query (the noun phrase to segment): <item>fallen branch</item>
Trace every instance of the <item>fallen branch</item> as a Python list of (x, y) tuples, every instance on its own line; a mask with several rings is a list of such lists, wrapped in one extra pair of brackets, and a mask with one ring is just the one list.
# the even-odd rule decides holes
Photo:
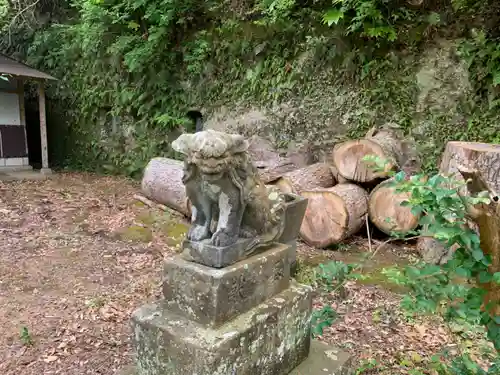
[(160, 209), (164, 211), (169, 211), (169, 208), (166, 206), (162, 204), (156, 203), (149, 199), (143, 196), (138, 194), (134, 194), (134, 199), (135, 199), (150, 207), (151, 208), (156, 208)]

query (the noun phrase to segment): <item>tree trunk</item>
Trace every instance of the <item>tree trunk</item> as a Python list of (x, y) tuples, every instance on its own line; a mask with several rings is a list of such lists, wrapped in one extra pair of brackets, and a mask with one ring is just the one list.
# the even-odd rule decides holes
[[(415, 229), (418, 224), (420, 216), (416, 216), (411, 213), (411, 207), (405, 207), (401, 206), (402, 202), (410, 199), (411, 193), (396, 193), (395, 188), (388, 185), (395, 180), (390, 179), (378, 184), (371, 193), (369, 198), (368, 211), (371, 222), (379, 229), (383, 232), (390, 235), (393, 232), (406, 232)], [(391, 219), (388, 222), (387, 218)]]
[[(399, 134), (389, 129), (384, 129), (377, 131), (371, 130), (364, 139), (348, 141), (335, 146), (333, 152), (333, 158), (334, 164), (340, 175), (349, 180), (362, 183), (371, 182), (379, 178), (385, 178), (391, 170), (398, 169), (404, 159), (404, 150), (403, 141), (399, 138)], [(387, 160), (388, 163), (385, 171), (379, 172), (375, 172), (370, 164), (364, 161), (363, 158), (368, 155), (374, 155)]]
[[(492, 144), (469, 142), (457, 142), (453, 141), (447, 143), (445, 150), (442, 156), (440, 167), (440, 172), (447, 175), (450, 175), (460, 180), (463, 179), (458, 169), (464, 167), (468, 169), (474, 169), (481, 177), (489, 188), (493, 191), (500, 192), (500, 145)], [(464, 189), (461, 193), (466, 193), (468, 189)]]
[(141, 187), (141, 190), (144, 196), (158, 203), (160, 203), (183, 214), (188, 217), (192, 215), (186, 194), (184, 184), (182, 183), (183, 169), (183, 163), (179, 161), (167, 158), (158, 157), (150, 160), (144, 171)]
[(300, 231), (301, 238), (309, 245), (319, 248), (323, 248), (338, 243), (356, 233), (364, 224), (366, 219), (368, 195), (365, 190), (356, 185), (344, 183), (327, 189), (323, 189), (308, 191), (304, 191), (300, 194), (308, 200), (308, 204)]
[[(470, 214), (479, 227), (480, 239), (480, 245), (484, 254), (491, 256), (491, 264), (489, 268), (490, 273), (500, 272), (500, 192), (492, 187), (500, 181), (491, 181), (492, 174), (487, 173), (484, 169), (485, 164), (498, 167), (498, 163), (500, 160), (497, 153), (497, 157), (484, 157), (482, 162), (478, 164), (479, 169), (471, 169), (458, 165), (457, 168), (465, 180), (470, 180), (467, 187), (470, 194), (475, 195), (483, 191), (487, 191), (490, 195), (491, 201), (489, 205), (481, 204), (470, 208)], [(500, 316), (500, 285), (494, 281), (486, 283), (480, 283), (484, 289), (488, 291), (484, 301), (485, 305), (489, 303), (493, 305), (492, 315), (496, 316)]]
[(329, 166), (324, 163), (318, 163), (295, 170), (295, 171), (285, 173), (280, 179), (275, 182), (275, 184), (282, 192), (300, 194), (301, 191), (318, 189), (319, 188), (329, 188), (334, 186), (336, 182)]

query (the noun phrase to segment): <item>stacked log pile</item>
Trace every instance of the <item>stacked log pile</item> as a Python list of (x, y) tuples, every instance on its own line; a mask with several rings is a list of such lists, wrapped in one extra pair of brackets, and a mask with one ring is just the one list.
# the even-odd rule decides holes
[[(283, 156), (274, 149), (271, 142), (256, 136), (249, 139), (249, 153), (264, 183), (275, 186), (285, 193), (296, 193), (308, 198), (309, 202), (300, 231), (300, 235), (303, 241), (312, 246), (322, 248), (339, 243), (357, 233), (364, 225), (369, 217), (374, 225), (387, 234), (392, 230), (402, 230), (413, 229), (418, 221), (406, 207), (401, 207), (399, 203), (407, 197), (395, 193), (391, 187), (384, 181), (390, 169), (399, 169), (414, 158), (415, 153), (397, 130), (388, 127), (377, 130), (372, 128), (363, 139), (345, 142), (335, 147), (329, 159), (331, 163), (315, 161), (308, 149), (293, 152)], [(190, 207), (182, 182), (182, 163), (166, 158), (153, 158), (145, 169), (142, 184), (142, 193), (147, 198), (177, 211), (189, 218)], [(362, 158), (367, 155), (377, 155), (389, 161), (388, 170), (377, 174)]]
[[(379, 129), (371, 129), (362, 139), (346, 141), (335, 146), (331, 152), (330, 162), (318, 162), (307, 150), (283, 156), (275, 150), (269, 141), (255, 136), (251, 138), (249, 152), (263, 182), (276, 187), (286, 193), (296, 193), (308, 198), (308, 205), (300, 231), (300, 238), (311, 247), (324, 248), (341, 242), (360, 231), (368, 221), (382, 232), (388, 235), (395, 231), (402, 232), (416, 229), (420, 218), (412, 214), (410, 208), (401, 206), (401, 202), (408, 199), (408, 195), (396, 192), (390, 184), (389, 171), (404, 171), (408, 177), (420, 172), (420, 161), (414, 143), (406, 139), (398, 128), (389, 124)], [(182, 163), (166, 158), (156, 158), (151, 160), (145, 170), (141, 192), (149, 199), (178, 211), (190, 218), (190, 206), (185, 194), (182, 182)], [(498, 191), (500, 165), (491, 169), (490, 163), (500, 163), (500, 146), (450, 142), (443, 157), (441, 172), (460, 174), (455, 164), (469, 166), (471, 162), (492, 186), (492, 190)], [(363, 160), (366, 155), (375, 155), (388, 161), (385, 171), (375, 171), (369, 163)], [(424, 254), (429, 247), (437, 247), (436, 243), (423, 240), (418, 244)]]

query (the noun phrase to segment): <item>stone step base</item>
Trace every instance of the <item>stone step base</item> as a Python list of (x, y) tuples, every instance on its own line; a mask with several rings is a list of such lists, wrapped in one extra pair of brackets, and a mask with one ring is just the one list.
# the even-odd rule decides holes
[(142, 306), (132, 316), (133, 340), (136, 353), (136, 375), (287, 375), (308, 356), (310, 344), (310, 322), (312, 299), (312, 291), (310, 287), (292, 283), (289, 288), (216, 329), (203, 326), (169, 312), (161, 303)]
[[(312, 340), (309, 355), (301, 364), (292, 371), (289, 375), (351, 375), (355, 374), (355, 369), (352, 362), (352, 358), (346, 353), (322, 342), (316, 340)], [(117, 375), (139, 375), (135, 366), (131, 365), (124, 368)], [(237, 371), (234, 375), (240, 375)]]

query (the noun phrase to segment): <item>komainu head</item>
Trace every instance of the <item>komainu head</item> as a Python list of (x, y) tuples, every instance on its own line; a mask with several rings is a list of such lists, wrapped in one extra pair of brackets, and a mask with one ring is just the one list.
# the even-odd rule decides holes
[(199, 167), (203, 173), (218, 173), (228, 168), (240, 164), (241, 160), (248, 148), (248, 143), (243, 136), (235, 134), (229, 134), (212, 130), (207, 130), (192, 134), (183, 134), (176, 140), (172, 144), (173, 149), (186, 157), (186, 161)]

